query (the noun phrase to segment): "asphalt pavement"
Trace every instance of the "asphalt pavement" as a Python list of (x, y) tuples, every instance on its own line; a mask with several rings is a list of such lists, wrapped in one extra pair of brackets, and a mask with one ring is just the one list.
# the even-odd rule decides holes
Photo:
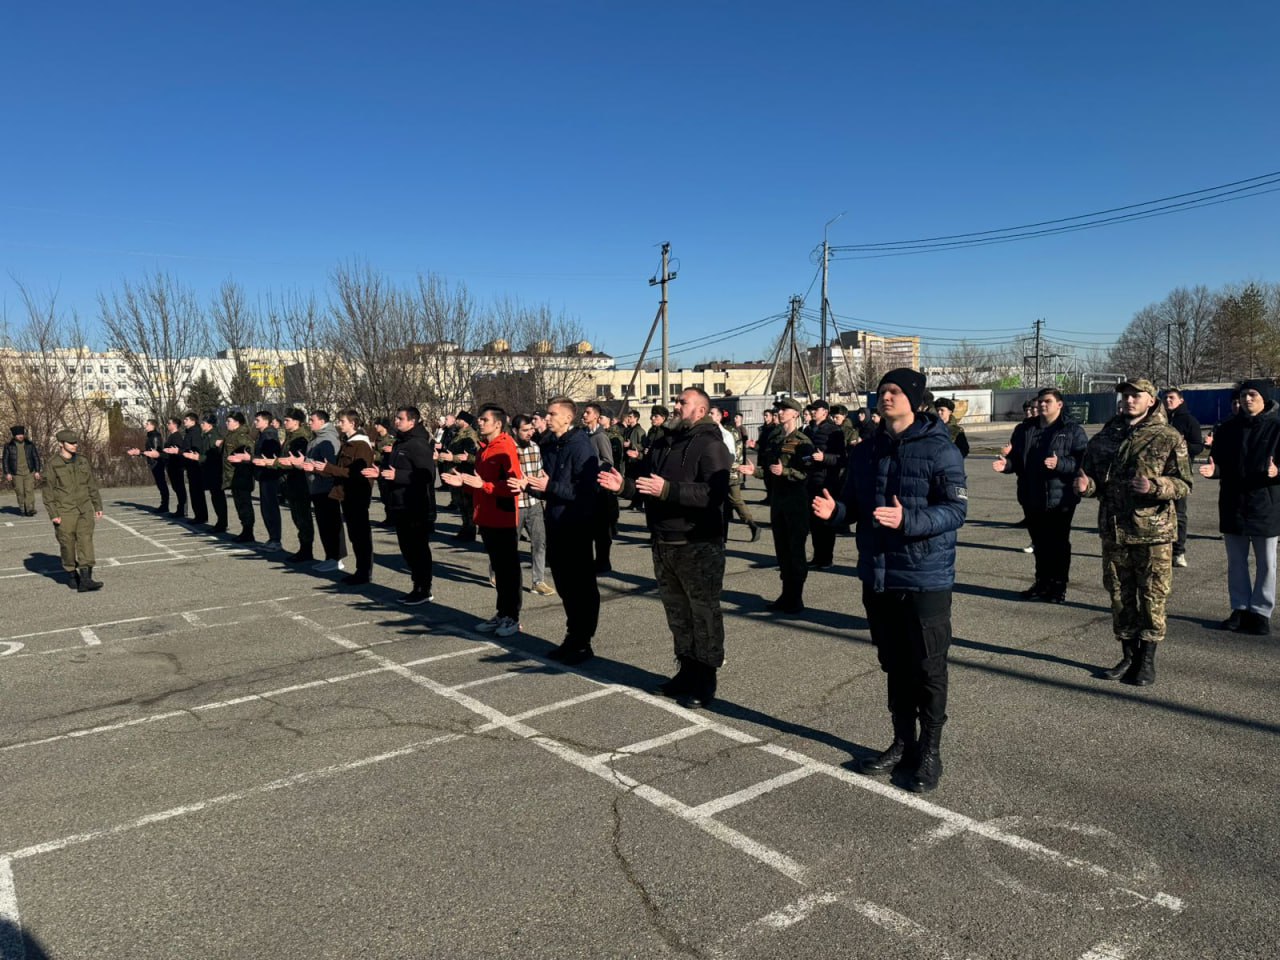
[[(1072, 585), (1065, 606), (1018, 601), (1033, 575), (1010, 478), (993, 474), (989, 455), (970, 458), (970, 519), (961, 532), (942, 786), (924, 798), (854, 772), (856, 761), (889, 742), (884, 686), (862, 614), (852, 538), (838, 539), (835, 568), (810, 575), (804, 616), (778, 617), (764, 610), (779, 588), (769, 532), (756, 544), (734, 523), (724, 590), (728, 660), (713, 709), (689, 712), (649, 692), (672, 670), (671, 641), (656, 594), (640, 514), (623, 510), (593, 661), (568, 670), (544, 658), (564, 633), (560, 599), (525, 593), (521, 634), (504, 641), (474, 631), (495, 603), (480, 545), (455, 543), (456, 515), (443, 513), (435, 539), (435, 602), (407, 609), (393, 601), (410, 587), (390, 530), (377, 529), (375, 583), (356, 588), (154, 514), (154, 489), (110, 490), (97, 534), (99, 593), (75, 594), (62, 581), (49, 521), (0, 511), (0, 959), (21, 958), (815, 958), (1134, 958), (1275, 957), (1280, 773), (1277, 640), (1214, 631), (1228, 610), (1212, 483), (1198, 483), (1191, 502), (1190, 568), (1177, 571), (1156, 686), (1141, 689), (1095, 679), (1094, 670), (1117, 660), (1090, 502), (1077, 511)], [(746, 497), (761, 518), (759, 483), (750, 484)]]

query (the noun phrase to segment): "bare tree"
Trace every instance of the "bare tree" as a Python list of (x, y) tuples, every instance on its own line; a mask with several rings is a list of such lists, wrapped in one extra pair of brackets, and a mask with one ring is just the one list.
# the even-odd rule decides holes
[(264, 391), (253, 375), (250, 360), (259, 335), (261, 324), (256, 312), (246, 306), (243, 288), (229, 277), (221, 285), (210, 306), (210, 315), (218, 336), (225, 345), (225, 349), (234, 365), (228, 388), (228, 400), (233, 406), (248, 407), (260, 403), (264, 398)]
[(193, 373), (193, 358), (208, 351), (208, 341), (204, 316), (194, 293), (169, 275), (159, 271), (136, 284), (124, 280), (121, 291), (99, 295), (99, 309), (110, 347), (121, 354), (128, 368), (127, 375), (139, 392), (146, 397), (155, 415), (163, 418), (177, 413)]
[(334, 408), (348, 402), (352, 394), (351, 384), (343, 369), (336, 364), (329, 347), (337, 338), (332, 315), (320, 307), (314, 294), (294, 291), (277, 297), (268, 295), (264, 311), (264, 325), (269, 346), (284, 374), (283, 397), (284, 402), (311, 408)]

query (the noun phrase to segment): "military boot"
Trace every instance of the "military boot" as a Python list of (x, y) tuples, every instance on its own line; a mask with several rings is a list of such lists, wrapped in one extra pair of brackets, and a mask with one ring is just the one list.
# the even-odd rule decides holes
[(682, 696), (689, 692), (692, 686), (696, 667), (696, 663), (691, 657), (678, 657), (679, 667), (675, 675), (658, 685), (656, 692), (668, 697), (675, 698)]
[(78, 591), (80, 583), (80, 575), (78, 570), (69, 571), (68, 578), (68, 584), (71, 589)]
[(1065, 603), (1067, 585), (1066, 581), (1053, 580), (1047, 582), (1044, 587), (1041, 595), (1043, 600), (1050, 603), (1059, 604)]
[(916, 723), (914, 716), (903, 715), (893, 717), (894, 739), (890, 746), (880, 753), (861, 762), (858, 771), (867, 775), (877, 775), (892, 771), (896, 773), (903, 772), (907, 766), (914, 764), (917, 746)]
[(1155, 657), (1158, 642), (1142, 641), (1135, 661), (1123, 678), (1123, 682), (1133, 685), (1140, 686), (1152, 685), (1156, 680)]
[(1023, 600), (1039, 600), (1044, 598), (1044, 594), (1046, 587), (1043, 582), (1036, 579), (1029, 588), (1019, 592), (1018, 597)]
[(687, 708), (705, 708), (710, 706), (714, 700), (717, 684), (717, 669), (697, 661), (692, 661), (692, 678), (688, 689), (679, 701), (681, 705)]
[(1096, 676), (1101, 679), (1118, 680), (1125, 676), (1130, 669), (1138, 652), (1138, 644), (1137, 640), (1122, 639), (1122, 659), (1112, 668), (1099, 670)]
[(78, 568), (78, 577), (79, 579), (78, 592), (90, 592), (98, 590), (104, 587), (102, 583), (94, 580), (92, 574), (94, 569), (90, 566), (86, 566)]
[(940, 745), (941, 727), (922, 727), (919, 745), (919, 763), (905, 786), (909, 791), (915, 793), (930, 792), (937, 787), (943, 771), (943, 766), (940, 755)]

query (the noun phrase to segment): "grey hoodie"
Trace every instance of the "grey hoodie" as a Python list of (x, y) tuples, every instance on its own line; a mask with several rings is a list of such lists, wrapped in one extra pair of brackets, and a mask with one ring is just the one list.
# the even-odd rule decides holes
[[(333, 423), (326, 423), (312, 438), (308, 444), (306, 452), (307, 459), (318, 460), (334, 463), (342, 443), (336, 427)], [(311, 496), (326, 495), (331, 491), (334, 483), (333, 477), (317, 472), (307, 474), (309, 492)]]

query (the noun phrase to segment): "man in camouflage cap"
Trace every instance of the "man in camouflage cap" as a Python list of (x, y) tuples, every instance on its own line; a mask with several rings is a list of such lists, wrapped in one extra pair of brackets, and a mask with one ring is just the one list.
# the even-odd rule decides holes
[(1117, 384), (1121, 409), (1088, 444), (1075, 488), (1080, 495), (1099, 498), (1098, 527), (1101, 539), (1105, 586), (1111, 595), (1114, 632), (1122, 647), (1122, 660), (1113, 668), (1099, 672), (1099, 677), (1148, 686), (1155, 681), (1155, 649), (1165, 635), (1165, 606), (1172, 580), (1172, 550), (1178, 533), (1175, 501), (1188, 495), (1191, 481), (1190, 461), (1184, 437), (1168, 424), (1154, 385), (1143, 377)]
[(75, 430), (63, 429), (55, 435), (60, 450), (47, 470), (43, 494), (44, 504), (53, 523), (60, 549), (62, 566), (70, 576), (72, 586), (80, 592), (88, 592), (100, 589), (103, 583), (93, 580), (94, 551), (93, 536), (95, 520), (102, 517), (103, 505), (100, 493), (87, 460), (77, 453), (81, 435)]

